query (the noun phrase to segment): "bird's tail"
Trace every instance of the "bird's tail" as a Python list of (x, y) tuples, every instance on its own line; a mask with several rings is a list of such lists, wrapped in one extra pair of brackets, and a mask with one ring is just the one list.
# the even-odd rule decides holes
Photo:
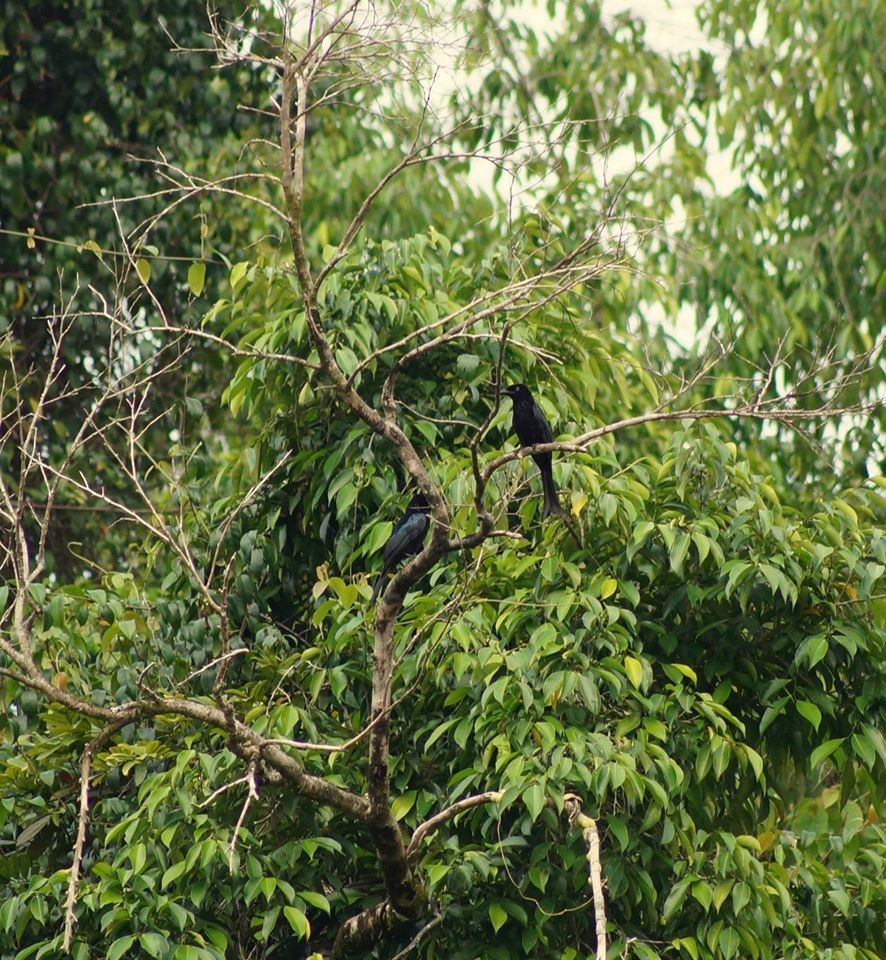
[(555, 485), (553, 479), (552, 472), (550, 468), (541, 471), (544, 500), (543, 515), (543, 519), (552, 515), (561, 516), (566, 516), (566, 512), (560, 505)]
[(371, 604), (375, 604), (383, 591), (387, 579), (385, 571), (379, 574), (375, 581), (371, 599)]

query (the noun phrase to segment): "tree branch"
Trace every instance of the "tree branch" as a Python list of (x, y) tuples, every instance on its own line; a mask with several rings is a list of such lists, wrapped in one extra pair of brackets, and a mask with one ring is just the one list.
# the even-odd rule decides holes
[(102, 730), (86, 747), (81, 755), (80, 778), (80, 801), (77, 832), (71, 865), (65, 911), (64, 936), (62, 950), (69, 955), (71, 951), (74, 925), (76, 921), (75, 910), (77, 891), (86, 835), (89, 803), (89, 780), (92, 761), (96, 753), (109, 743), (114, 734), (125, 725), (125, 721), (115, 721)]
[(406, 851), (408, 858), (413, 859), (417, 854), (423, 840), (434, 832), (443, 824), (465, 811), (487, 803), (494, 803), (499, 802), (504, 794), (502, 790), (492, 790), (484, 793), (464, 798), (430, 818), (415, 829)]
[(600, 859), (600, 844), (596, 821), (582, 812), (580, 798), (573, 794), (566, 794), (563, 799), (571, 823), (578, 825), (582, 832), (587, 848), (587, 859), (589, 866), (589, 876), (588, 883), (592, 886), (592, 891), (595, 919), (596, 941), (596, 960), (607, 960), (607, 925)]

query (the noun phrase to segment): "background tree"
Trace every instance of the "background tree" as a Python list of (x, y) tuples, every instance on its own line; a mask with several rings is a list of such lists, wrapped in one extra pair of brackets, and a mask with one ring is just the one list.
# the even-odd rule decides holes
[[(684, 350), (641, 310), (665, 283), (671, 318), (685, 299), (664, 204), (703, 202), (689, 175), (704, 145), (683, 136), (687, 116), (702, 136), (725, 102), (714, 97), (715, 60), (665, 59), (644, 46), (642, 24), (626, 17), (608, 25), (587, 5), (558, 5), (563, 36), (539, 37), (490, 4), (460, 9), (460, 31), (425, 4), (292, 6), (207, 22), (208, 41), (234, 90), (256, 94), (248, 130), (220, 126), (204, 155), (163, 156), (153, 168), (162, 192), (135, 185), (138, 201), (88, 208), (111, 213), (101, 264), (117, 264), (80, 299), (47, 294), (39, 363), (10, 331), (1, 383), (0, 490), (4, 585), (0, 587), (0, 666), (8, 708), (0, 751), (0, 956), (208, 958), (278, 956), (572, 957), (614, 955), (705, 958), (881, 955), (883, 733), (883, 479), (851, 468), (875, 466), (881, 438), (875, 316), (859, 296), (841, 352), (832, 352), (826, 319), (770, 316), (746, 293), (732, 302), (713, 256), (693, 261), (701, 343)], [(184, 272), (171, 287), (138, 245), (197, 197), (259, 243), (228, 263)], [(554, 429), (555, 473), (570, 520), (540, 523), (537, 476), (526, 451), (515, 450), (500, 387), (530, 382)], [(366, 605), (385, 541), (408, 500), (407, 487), (422, 489), (433, 508), (427, 548), (393, 577), (376, 610)], [(54, 564), (53, 519), (60, 505), (83, 506), (85, 549), (60, 541), (74, 562)], [(624, 165), (617, 148), (628, 138), (644, 154), (661, 122), (677, 129), (672, 160)], [(744, 284), (770, 284), (769, 260), (782, 253), (761, 233), (741, 246)], [(457, 96), (443, 88), (440, 62), (475, 71)], [(697, 68), (711, 83), (687, 103), (680, 83)], [(790, 244), (806, 223), (772, 213)], [(186, 31), (145, 50), (198, 46)], [(762, 196), (776, 176), (753, 158)], [(492, 190), (479, 188), (478, 163), (496, 170)], [(602, 81), (586, 91), (589, 65)], [(496, 58), (484, 73), (483, 43)], [(79, 343), (77, 376), (67, 356)], [(236, 155), (243, 183), (227, 171)]]

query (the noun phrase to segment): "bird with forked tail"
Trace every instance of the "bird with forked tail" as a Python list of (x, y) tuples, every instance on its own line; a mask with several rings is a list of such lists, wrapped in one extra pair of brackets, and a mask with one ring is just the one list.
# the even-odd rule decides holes
[[(519, 383), (506, 386), (502, 392), (512, 399), (513, 405), (513, 429), (521, 445), (525, 447), (554, 441), (552, 430), (543, 412), (534, 399), (529, 389), (525, 384)], [(544, 452), (531, 454), (541, 473), (544, 501), (543, 518), (553, 515), (566, 516), (565, 512), (559, 503), (552, 473), (552, 452)]]
[(412, 498), (403, 515), (393, 529), (384, 549), (383, 556), (382, 569), (374, 584), (371, 602), (375, 603), (383, 590), (390, 572), (404, 558), (420, 553), (430, 524), (430, 506), (424, 494), (418, 491)]

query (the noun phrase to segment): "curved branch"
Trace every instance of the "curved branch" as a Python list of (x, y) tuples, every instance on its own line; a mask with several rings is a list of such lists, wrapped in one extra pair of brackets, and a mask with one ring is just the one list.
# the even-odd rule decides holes
[(659, 410), (622, 419), (584, 433), (573, 441), (557, 441), (525, 447), (500, 455), (487, 463), (482, 472), (482, 481), (487, 482), (494, 472), (507, 463), (543, 452), (584, 452), (590, 443), (604, 436), (647, 423), (662, 421), (687, 420), (704, 420), (722, 418), (744, 418), (762, 420), (772, 420), (789, 423), (830, 418), (857, 413), (868, 412), (873, 406), (863, 405), (841, 408), (822, 408), (810, 410), (742, 405), (733, 409), (711, 408), (670, 411)]
[(106, 745), (115, 733), (124, 726), (125, 722), (115, 721), (100, 732), (85, 748), (81, 756), (80, 775), (80, 800), (77, 830), (68, 887), (65, 910), (64, 936), (62, 949), (64, 953), (70, 954), (71, 950), (74, 924), (76, 920), (74, 912), (86, 834), (89, 802), (89, 782), (92, 760), (96, 753)]
[(406, 851), (407, 855), (410, 859), (415, 857), (423, 840), (434, 832), (443, 824), (465, 811), (484, 804), (499, 802), (504, 794), (502, 790), (492, 790), (481, 794), (468, 797), (457, 802), (430, 818), (415, 829)]

